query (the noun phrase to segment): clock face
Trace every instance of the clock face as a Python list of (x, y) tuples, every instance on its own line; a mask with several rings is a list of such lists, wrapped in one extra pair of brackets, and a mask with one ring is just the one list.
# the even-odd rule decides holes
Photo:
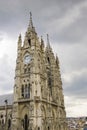
[(28, 54), (24, 56), (24, 63), (27, 64), (30, 62), (31, 58), (32, 57)]

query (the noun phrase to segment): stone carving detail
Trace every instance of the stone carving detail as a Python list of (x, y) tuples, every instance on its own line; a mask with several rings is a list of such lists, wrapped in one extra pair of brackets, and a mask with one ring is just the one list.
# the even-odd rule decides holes
[[(21, 129), (21, 120), (23, 119), (25, 123), (25, 129), (28, 130), (58, 130), (58, 129), (57, 123), (59, 126), (59, 123), (65, 121), (62, 119), (66, 118), (66, 115), (64, 105), (64, 99), (62, 89), (62, 85), (60, 72), (59, 67), (59, 62), (58, 57), (55, 57), (49, 41), (49, 37), (47, 34), (47, 44), (45, 48), (44, 44), (45, 46), (43, 39), (39, 40), (39, 39), (34, 26), (33, 27), (32, 16), (30, 12), (30, 20), (28, 28), (25, 35), (23, 45), (22, 43), (22, 39), (20, 35), (18, 41), (17, 55), (17, 59), (15, 72), (15, 76), (14, 95), (14, 101), (13, 105), (11, 109), (13, 108), (12, 113), (12, 124), (15, 126), (12, 126), (12, 130), (16, 130), (23, 129), (22, 127)], [(28, 59), (26, 57), (26, 61), (29, 60), (27, 61), (29, 62), (24, 62), (24, 57), (27, 52), (28, 54)], [(60, 126), (59, 130), (67, 130), (66, 127), (63, 129)], [(29, 127), (27, 126), (28, 122), (26, 121), (29, 121)], [(51, 113), (55, 110), (55, 114)], [(26, 85), (22, 87), (21, 88), (22, 84)], [(30, 83), (30, 87), (26, 87), (29, 85)], [(61, 117), (61, 121), (60, 120)]]
[(29, 115), (31, 118), (34, 114), (34, 105), (32, 104), (30, 104), (29, 109)]

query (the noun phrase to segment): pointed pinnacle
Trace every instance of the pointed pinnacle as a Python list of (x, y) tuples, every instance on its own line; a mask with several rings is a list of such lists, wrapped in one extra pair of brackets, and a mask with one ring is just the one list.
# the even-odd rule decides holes
[(47, 33), (47, 46), (50, 47), (49, 36)]
[(41, 43), (44, 44), (44, 41), (42, 35), (41, 38)]
[(43, 41), (43, 37), (41, 35), (41, 41)]
[(59, 64), (59, 60), (57, 54), (56, 55), (56, 60), (57, 66)]
[(19, 39), (21, 39), (21, 32), (19, 35)]
[(33, 27), (32, 17), (32, 13), (30, 11), (30, 16), (29, 27), (33, 28), (31, 27)]
[(21, 34), (20, 34), (18, 38), (18, 49), (21, 48), (22, 41)]

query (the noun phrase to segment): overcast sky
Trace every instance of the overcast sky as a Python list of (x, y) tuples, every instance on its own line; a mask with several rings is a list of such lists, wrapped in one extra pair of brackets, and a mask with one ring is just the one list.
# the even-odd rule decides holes
[(13, 91), (14, 81), (15, 64), (16, 60), (16, 55), (17, 45), (18, 35), (21, 33), (24, 38), (24, 36), (26, 31), (29, 23), (29, 13), (31, 10), (33, 17), (33, 23), (40, 38), (41, 34), (46, 42), (46, 34), (48, 33), (50, 37), (50, 42), (55, 54), (57, 53), (60, 61), (61, 75), (62, 76), (63, 88), (67, 116), (87, 116), (87, 0), (0, 0), (0, 95), (3, 94), (10, 93)]

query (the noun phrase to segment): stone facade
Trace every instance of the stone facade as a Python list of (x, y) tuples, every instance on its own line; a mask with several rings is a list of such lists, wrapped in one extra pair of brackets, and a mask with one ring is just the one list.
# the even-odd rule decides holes
[(49, 37), (47, 34), (47, 46), (45, 47), (43, 39), (39, 40), (39, 39), (34, 26), (33, 27), (32, 16), (30, 12), (30, 18), (29, 25), (25, 34), (24, 41), (23, 45), (21, 35), (19, 36), (18, 41), (17, 56), (15, 74), (14, 95), (14, 99), (12, 107), (12, 116), (11, 127), (8, 129), (17, 130), (67, 130), (66, 117), (65, 109), (64, 104), (64, 98), (63, 94), (61, 78), (59, 65), (59, 61), (57, 56), (55, 57), (49, 42)]

